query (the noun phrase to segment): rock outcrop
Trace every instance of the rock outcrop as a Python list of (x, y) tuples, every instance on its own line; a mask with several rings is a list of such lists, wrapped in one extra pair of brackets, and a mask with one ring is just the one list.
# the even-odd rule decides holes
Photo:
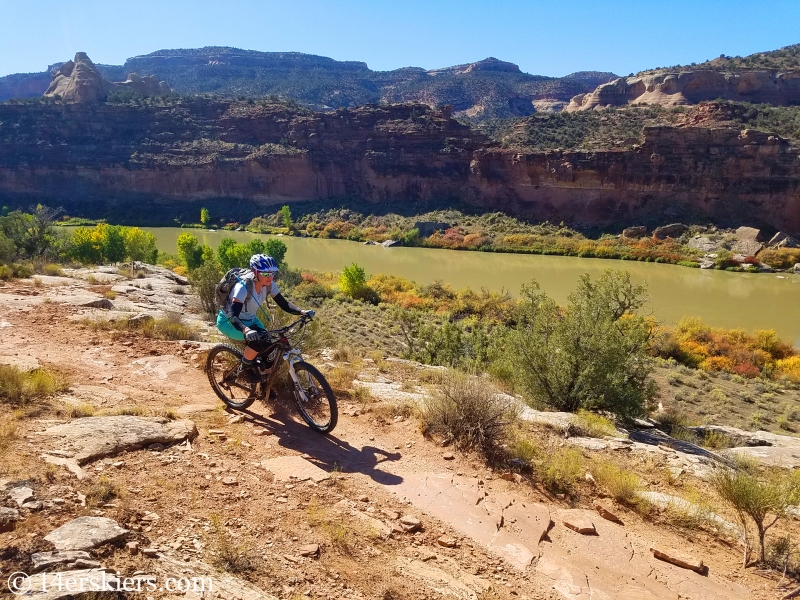
[(114, 83), (106, 80), (85, 52), (78, 52), (73, 60), (63, 63), (55, 73), (49, 87), (44, 94), (45, 97), (58, 97), (67, 102), (83, 103), (104, 101), (113, 90), (130, 90), (137, 95), (158, 95), (170, 92), (169, 87), (165, 82), (159, 82), (154, 76), (142, 77), (134, 73), (129, 74), (126, 81)]
[(800, 70), (784, 72), (770, 71), (756, 71), (724, 72), (698, 69), (690, 71), (669, 72), (617, 79), (600, 85), (593, 92), (574, 96), (565, 110), (569, 112), (635, 104), (649, 104), (665, 106), (687, 105), (720, 98), (727, 100), (787, 106), (800, 101)]

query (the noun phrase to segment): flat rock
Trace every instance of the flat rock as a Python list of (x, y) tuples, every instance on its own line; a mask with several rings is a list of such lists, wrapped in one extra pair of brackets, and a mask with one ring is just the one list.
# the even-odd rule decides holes
[(601, 517), (610, 521), (617, 523), (622, 524), (622, 520), (620, 518), (612, 508), (608, 502), (601, 500), (595, 500), (593, 504), (594, 508)]
[(461, 570), (455, 565), (448, 562), (443, 565), (435, 565), (419, 560), (414, 560), (404, 557), (397, 557), (396, 562), (396, 568), (403, 576), (410, 577), (419, 581), (426, 587), (445, 597), (455, 598), (459, 600), (476, 600), (489, 589), (489, 584), (482, 580)]
[(120, 416), (88, 417), (74, 420), (68, 423), (51, 427), (38, 434), (51, 439), (58, 446), (58, 450), (72, 454), (67, 458), (72, 458), (80, 465), (102, 457), (112, 456), (124, 451), (137, 450), (152, 444), (161, 444), (170, 445), (192, 438), (198, 434), (195, 424), (188, 420), (176, 420), (172, 421), (162, 417), (145, 417), (121, 415)]
[(133, 373), (134, 376), (139, 376), (145, 378), (167, 380), (175, 373), (180, 371), (186, 368), (182, 360), (176, 356), (170, 355), (163, 355), (134, 360), (131, 364), (139, 367)]
[(721, 455), (729, 457), (742, 457), (754, 460), (762, 465), (780, 467), (788, 469), (794, 469), (800, 466), (800, 452), (796, 449), (784, 447), (741, 447), (739, 448), (731, 448), (721, 451)]
[[(74, 567), (74, 563), (79, 560), (89, 561), (92, 557), (87, 551), (75, 550), (57, 551), (35, 553), (31, 555), (31, 560), (33, 564), (33, 572), (36, 573), (57, 566), (61, 567), (66, 566)], [(81, 569), (86, 567), (77, 567)]]
[(706, 521), (710, 525), (716, 527), (727, 534), (738, 538), (741, 534), (741, 528), (737, 525), (726, 520), (717, 514), (694, 503), (679, 497), (660, 492), (654, 492), (646, 491), (638, 493), (640, 497), (661, 509), (679, 512), (691, 517)]
[(109, 299), (99, 295), (87, 292), (73, 295), (59, 296), (55, 297), (59, 303), (67, 304), (78, 307), (95, 308), (107, 310), (111, 310), (114, 309), (114, 305)]
[(649, 548), (655, 557), (685, 569), (689, 569), (698, 573), (703, 574), (708, 570), (702, 560), (694, 558), (672, 549), (654, 546)]
[(23, 485), (18, 486), (9, 486), (7, 492), (9, 496), (18, 506), (22, 507), (25, 503), (34, 499), (34, 493), (31, 488)]
[(418, 530), (421, 526), (421, 521), (416, 516), (410, 515), (405, 515), (400, 518), (400, 524), (404, 531), (408, 532), (412, 532)]
[[(268, 593), (249, 582), (224, 571), (219, 570), (205, 563), (193, 560), (187, 561), (177, 560), (168, 556), (162, 556), (159, 562), (159, 566), (166, 576), (178, 578), (187, 577), (198, 577), (208, 582), (213, 582), (213, 595), (208, 587), (204, 595), (199, 597), (208, 598), (212, 597), (228, 599), (249, 600), (279, 600), (274, 596)], [(189, 598), (188, 592), (183, 598)]]
[(9, 355), (0, 353), (0, 365), (6, 365), (15, 367), (21, 371), (27, 373), (34, 371), (40, 368), (41, 366), (39, 362), (35, 357), (24, 355)]
[(514, 502), (511, 498), (498, 494), (488, 494), (476, 482), (448, 474), (405, 474), (402, 482), (390, 488), (400, 497), (411, 502), (416, 508), (436, 517), (504, 559), (520, 570), (526, 569), (539, 554), (538, 545), (552, 525), (548, 507), (539, 503)]
[(121, 538), (127, 534), (128, 530), (124, 529), (111, 519), (103, 517), (92, 517), (84, 516), (72, 520), (51, 532), (44, 539), (50, 542), (59, 550), (87, 550)]
[(457, 540), (450, 536), (442, 536), (437, 539), (438, 545), (449, 548), (455, 548), (457, 544)]
[(586, 511), (578, 509), (567, 509), (558, 512), (558, 516), (564, 526), (578, 533), (585, 535), (596, 535), (597, 533), (594, 524)]
[(299, 456), (283, 456), (262, 461), (261, 466), (272, 473), (276, 480), (297, 480), (302, 481), (311, 480), (317, 483), (330, 478), (330, 474), (307, 460)]
[(528, 407), (523, 407), (519, 418), (527, 421), (544, 425), (560, 432), (565, 432), (574, 427), (575, 421), (575, 414), (567, 412), (556, 412), (540, 411), (534, 410)]
[(320, 548), (318, 544), (309, 544), (303, 546), (299, 548), (298, 553), (300, 556), (307, 557), (313, 557), (319, 555)]

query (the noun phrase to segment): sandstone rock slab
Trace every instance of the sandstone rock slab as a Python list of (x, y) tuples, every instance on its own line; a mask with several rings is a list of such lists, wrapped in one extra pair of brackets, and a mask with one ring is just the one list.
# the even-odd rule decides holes
[(74, 420), (68, 423), (54, 426), (42, 432), (36, 432), (58, 445), (57, 450), (70, 455), (65, 458), (72, 458), (80, 465), (102, 457), (112, 456), (124, 451), (138, 450), (153, 444), (169, 445), (193, 438), (198, 434), (195, 424), (188, 420), (179, 420), (171, 421), (162, 417), (144, 417), (125, 415), (118, 416), (88, 417)]
[(79, 560), (89, 561), (92, 557), (88, 552), (80, 550), (75, 550), (57, 551), (35, 553), (31, 555), (31, 560), (33, 564), (33, 572), (36, 573), (56, 566), (61, 567), (74, 567), (74, 563)]
[(279, 600), (274, 596), (268, 593), (249, 582), (224, 571), (220, 571), (209, 565), (200, 561), (180, 561), (168, 556), (162, 556), (158, 563), (166, 576), (178, 578), (185, 577), (188, 572), (191, 577), (201, 578), (206, 582), (213, 582), (213, 595), (208, 587), (202, 597), (207, 598), (213, 597), (229, 599), (250, 600)]
[(615, 510), (611, 507), (609, 503), (601, 500), (594, 500), (593, 506), (599, 515), (605, 519), (616, 523), (623, 524), (622, 520), (617, 514)]
[(49, 533), (44, 539), (50, 542), (59, 550), (88, 550), (103, 544), (115, 541), (125, 536), (129, 532), (111, 519), (104, 517), (90, 517), (86, 516), (74, 519)]
[(586, 511), (579, 509), (567, 509), (558, 512), (558, 516), (564, 526), (574, 531), (583, 535), (596, 535), (597, 532), (594, 524)]
[(172, 355), (163, 355), (134, 360), (131, 364), (138, 367), (132, 374), (136, 376), (140, 376), (145, 378), (167, 380), (174, 374), (184, 369), (185, 365), (181, 359)]
[(0, 365), (7, 365), (18, 369), (23, 372), (28, 373), (39, 369), (41, 365), (35, 357), (25, 355), (13, 354), (15, 355), (0, 354)]
[(330, 474), (307, 460), (299, 456), (283, 456), (262, 461), (261, 466), (272, 473), (276, 480), (297, 480), (302, 481), (311, 480), (317, 483), (326, 480), (330, 478)]
[(454, 565), (449, 569), (452, 573), (447, 572), (443, 568), (418, 560), (414, 560), (403, 557), (397, 557), (396, 567), (400, 573), (419, 581), (426, 587), (445, 597), (455, 598), (459, 600), (478, 600), (479, 596), (487, 591), (489, 586), (486, 582), (459, 569)]
[(641, 238), (647, 234), (647, 226), (633, 226), (626, 228), (622, 231), (622, 236), (626, 238)]
[(679, 567), (691, 570), (704, 575), (708, 570), (702, 560), (687, 555), (670, 548), (654, 546), (649, 548), (655, 557), (675, 565)]
[(34, 499), (34, 493), (32, 489), (24, 485), (20, 485), (16, 486), (12, 484), (8, 487), (7, 492), (9, 496), (18, 506), (22, 507), (25, 503)]

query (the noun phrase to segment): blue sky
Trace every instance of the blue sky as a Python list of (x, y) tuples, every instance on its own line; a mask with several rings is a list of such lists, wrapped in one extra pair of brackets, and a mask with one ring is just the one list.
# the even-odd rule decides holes
[(223, 45), (263, 51), (296, 51), (367, 63), (371, 69), (386, 70), (407, 66), (434, 68), (469, 62), (491, 56), (519, 64), (523, 71), (556, 77), (580, 70), (612, 71), (621, 75), (648, 68), (703, 61), (723, 54), (740, 56), (800, 42), (800, 1), (680, 0), (653, 2), (648, 0), (588, 1), (579, 0), (546, 2), (511, 0), (476, 1), (298, 0), (127, 0), (0, 0), (0, 74), (43, 71), (49, 64), (69, 60), (76, 51), (85, 51), (97, 63), (122, 64), (126, 58), (160, 49)]

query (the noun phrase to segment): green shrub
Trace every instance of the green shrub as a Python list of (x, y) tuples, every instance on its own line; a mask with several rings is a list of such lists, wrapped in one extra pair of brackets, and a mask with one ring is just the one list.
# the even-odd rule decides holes
[(634, 313), (645, 302), (644, 287), (631, 284), (629, 273), (608, 270), (595, 283), (586, 275), (582, 276), (577, 289), (569, 297), (568, 306), (561, 308), (541, 290), (536, 282), (522, 287), (522, 296), (516, 326), (494, 336), (493, 356), (495, 360), (507, 364), (505, 368), (531, 403), (542, 403), (556, 409), (574, 412), (579, 409), (603, 410), (626, 417), (642, 414), (656, 388), (650, 377), (653, 367), (652, 359), (648, 355), (651, 327), (644, 318)]
[(215, 287), (223, 275), (222, 269), (217, 262), (213, 260), (209, 260), (190, 273), (189, 277), (194, 293), (198, 296), (202, 312), (210, 317), (215, 318), (219, 310), (216, 304), (216, 300)]

